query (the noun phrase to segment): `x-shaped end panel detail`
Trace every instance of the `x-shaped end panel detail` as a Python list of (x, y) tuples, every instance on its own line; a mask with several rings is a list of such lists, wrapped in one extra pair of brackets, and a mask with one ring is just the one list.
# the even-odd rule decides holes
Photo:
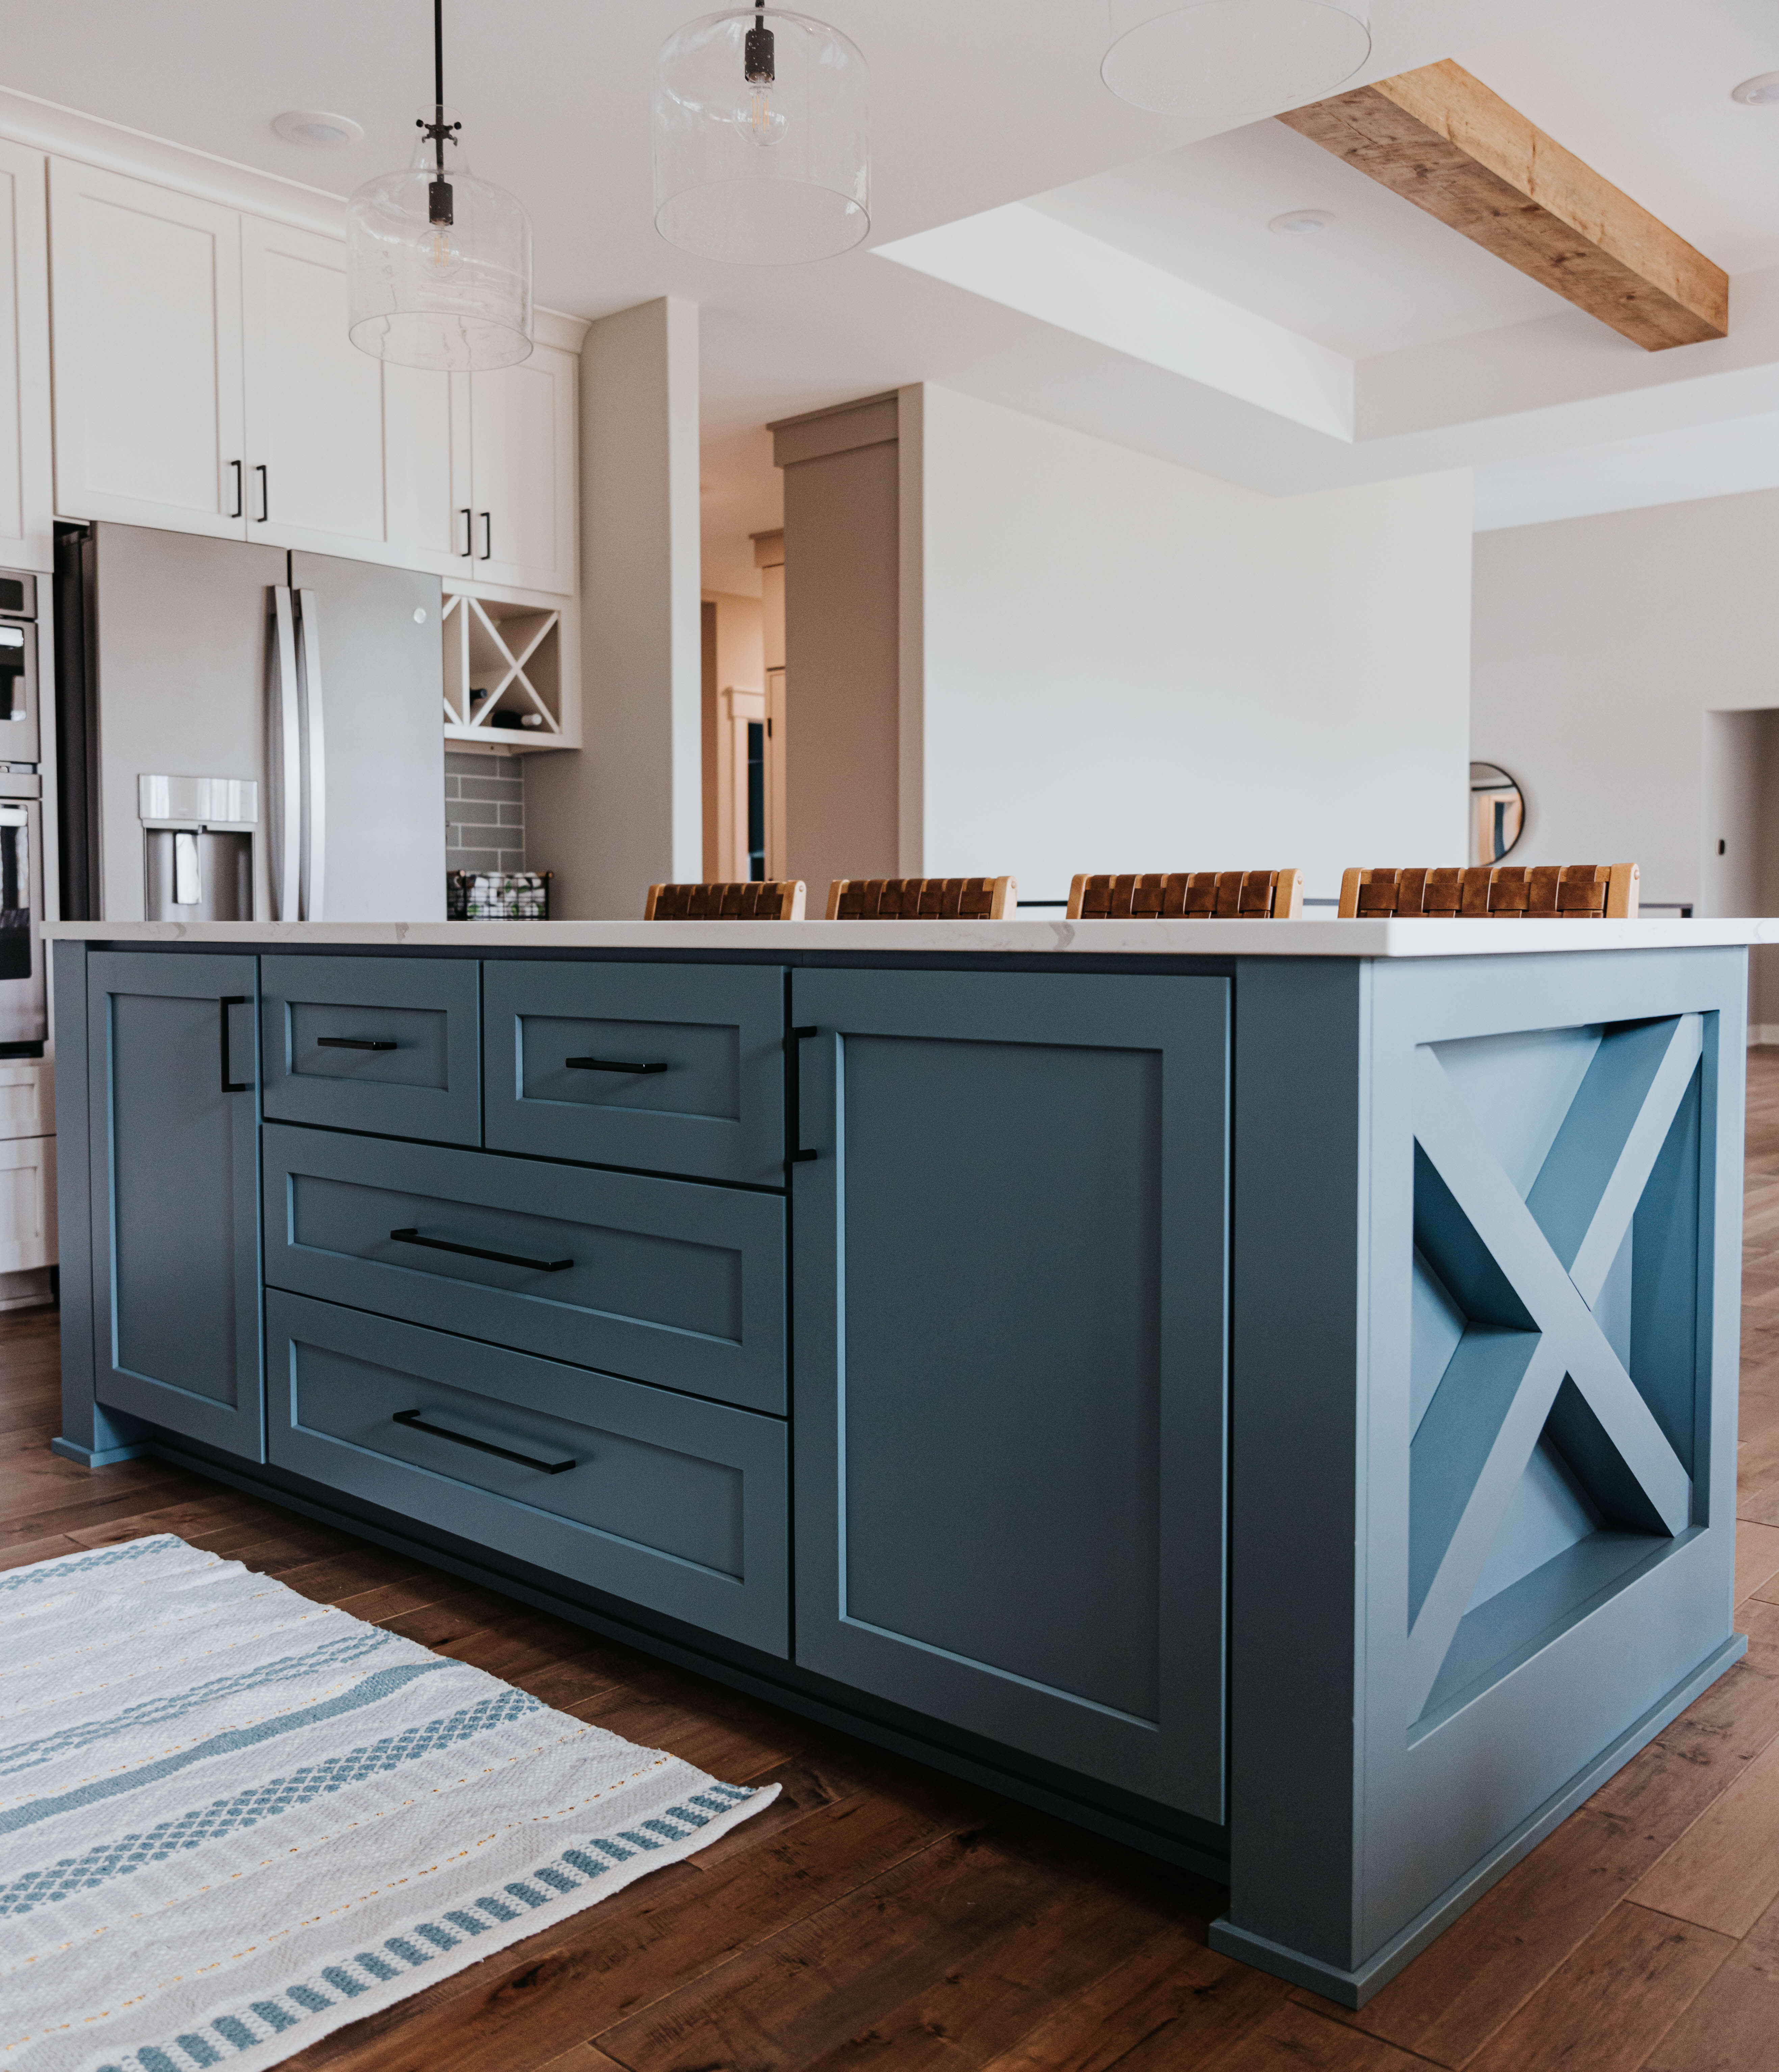
[(1418, 1186), (1446, 1213), (1458, 1240), (1469, 1291), (1453, 1289), (1471, 1318), (1411, 1442), (1410, 1626), (1406, 1663), (1411, 1720), (1424, 1709), (1518, 1484), (1554, 1410), (1566, 1448), (1588, 1453), (1614, 1486), (1616, 1507), (1653, 1532), (1680, 1533), (1691, 1523), (1691, 1479), (1592, 1313), (1701, 1055), (1702, 1018), (1694, 1013), (1610, 1034), (1603, 1039), (1528, 1196), (1523, 1199), (1487, 1144), (1433, 1050), (1417, 1050), (1414, 1092)]

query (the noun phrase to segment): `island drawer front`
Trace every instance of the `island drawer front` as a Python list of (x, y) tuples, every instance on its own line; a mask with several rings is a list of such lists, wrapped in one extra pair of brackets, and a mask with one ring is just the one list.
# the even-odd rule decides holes
[(788, 1652), (787, 1432), (779, 1421), (323, 1302), (273, 1292), (267, 1297), (270, 1461), (333, 1489), (618, 1597), (779, 1656)]
[(261, 960), (265, 1114), (272, 1118), (464, 1145), (480, 1142), (479, 967), (473, 960), (416, 957), (269, 956)]
[(487, 1143), (491, 1148), (731, 1182), (782, 1186), (784, 1179), (784, 972), (775, 968), (495, 960), (483, 968)]
[(775, 1195), (270, 1124), (263, 1131), (265, 1275), (269, 1285), (758, 1411), (783, 1415), (786, 1408), (785, 1207)]

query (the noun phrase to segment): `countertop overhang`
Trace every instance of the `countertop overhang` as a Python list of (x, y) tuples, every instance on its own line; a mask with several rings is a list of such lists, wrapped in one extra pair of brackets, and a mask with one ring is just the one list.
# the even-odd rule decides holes
[(355, 948), (637, 951), (761, 951), (985, 955), (1213, 956), (1396, 959), (1728, 947), (1779, 942), (1779, 918), (1597, 921), (1397, 919), (1267, 921), (1120, 920), (696, 922), (598, 921), (417, 923), (55, 923), (43, 929), (49, 939), (199, 948)]

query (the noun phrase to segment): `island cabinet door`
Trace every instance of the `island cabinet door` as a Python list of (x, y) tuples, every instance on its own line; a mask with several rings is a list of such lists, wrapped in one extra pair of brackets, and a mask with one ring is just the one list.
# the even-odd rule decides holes
[(1210, 1822), (1223, 1819), (1229, 982), (1222, 977), (799, 971), (791, 981), (799, 1137), (793, 1163), (797, 1658), (803, 1666), (921, 1714)]
[(90, 1133), (97, 1394), (99, 1402), (255, 1462), (265, 1458), (260, 1318), (254, 959), (203, 954), (96, 952), (88, 958)]

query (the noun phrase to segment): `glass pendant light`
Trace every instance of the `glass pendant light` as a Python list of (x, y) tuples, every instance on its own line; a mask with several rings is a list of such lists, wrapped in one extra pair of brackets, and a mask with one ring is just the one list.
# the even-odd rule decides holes
[(655, 225), (668, 241), (704, 257), (760, 265), (792, 263), (833, 256), (857, 244), (869, 232), (867, 75), (864, 57), (848, 38), (820, 22), (758, 2), (750, 7), (691, 21), (668, 39), (659, 56), (654, 105)]
[(372, 179), (352, 194), (348, 204), (348, 328), (352, 343), (373, 356), (403, 365), (438, 370), (487, 370), (523, 361), (533, 351), (531, 228), (524, 209), (512, 194), (471, 175), (460, 154), (461, 123), (443, 102), (442, 0), (434, 0), (434, 95), (432, 107), (416, 121), (420, 134), (409, 167)]
[(1368, 0), (1111, 0), (1115, 37), (1102, 64), (1102, 77), (1114, 93), (1135, 106), (1158, 113), (1224, 120), (1266, 115), (1304, 105), (1334, 92), (1365, 64), (1371, 49)]

